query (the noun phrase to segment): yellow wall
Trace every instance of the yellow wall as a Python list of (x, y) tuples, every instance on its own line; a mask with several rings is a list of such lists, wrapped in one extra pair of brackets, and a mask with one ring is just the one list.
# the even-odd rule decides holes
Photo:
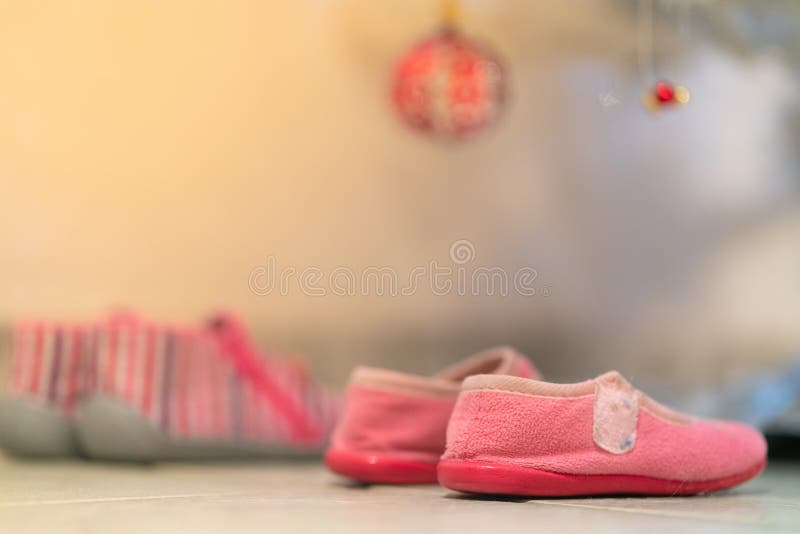
[[(430, 2), (372, 5), (356, 2), (79, 1), (5, 2), (0, 5), (0, 266), (0, 315), (6, 318), (20, 314), (87, 315), (119, 303), (164, 315), (192, 317), (211, 305), (228, 304), (254, 317), (293, 323), (310, 317), (329, 323), (373, 321), (374, 302), (369, 299), (310, 299), (295, 294), (279, 300), (254, 297), (247, 289), (248, 274), (272, 253), (284, 264), (319, 267), (388, 265), (404, 268), (447, 257), (450, 244), (458, 238), (472, 238), (487, 264), (503, 260), (492, 233), (507, 215), (495, 211), (539, 212), (543, 188), (534, 181), (526, 142), (525, 103), (496, 129), (462, 148), (433, 142), (408, 132), (396, 119), (387, 98), (393, 60), (412, 43), (435, 27), (436, 13)], [(444, 313), (464, 306), (421, 295), (384, 305), (377, 319), (418, 318), (420, 304)], [(508, 35), (491, 31), (502, 54), (514, 47)], [(473, 21), (498, 25), (491, 12)], [(518, 68), (516, 82), (525, 82), (525, 68)]]

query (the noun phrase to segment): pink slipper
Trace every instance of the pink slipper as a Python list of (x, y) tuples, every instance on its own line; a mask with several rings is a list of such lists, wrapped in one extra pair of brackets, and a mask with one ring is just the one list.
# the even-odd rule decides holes
[(374, 483), (407, 484), (436, 482), (436, 465), (444, 449), (446, 428), (464, 378), (477, 373), (496, 373), (538, 378), (538, 373), (525, 357), (507, 347), (498, 347), (479, 353), (442, 371), (432, 378), (375, 368), (359, 367), (354, 370), (349, 383), (344, 413), (333, 435), (332, 444), (325, 457), (326, 463), (332, 471), (359, 481)]
[(617, 494), (683, 495), (715, 491), (735, 486), (756, 476), (766, 466), (766, 442), (758, 431), (739, 423), (698, 419), (668, 409), (632, 387), (619, 373), (613, 371), (582, 383), (562, 385), (508, 376), (484, 375), (471, 377), (465, 381), (447, 431), (447, 447), (438, 468), (439, 482), (446, 487), (465, 492), (535, 496), (565, 496)]
[(89, 363), (88, 378), (91, 397), (81, 403), (76, 427), (84, 450), (94, 458), (133, 460), (307, 455), (320, 453), (326, 446), (338, 407), (338, 399), (308, 377), (301, 366), (264, 356), (255, 347), (242, 323), (229, 315), (217, 315), (203, 328), (162, 324), (135, 317), (116, 317), (99, 325), (96, 332), (97, 344)]

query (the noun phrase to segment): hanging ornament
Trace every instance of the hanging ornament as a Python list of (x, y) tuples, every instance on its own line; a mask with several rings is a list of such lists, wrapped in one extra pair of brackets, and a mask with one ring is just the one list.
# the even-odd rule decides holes
[(443, 2), (444, 23), (437, 33), (419, 42), (401, 58), (396, 67), (393, 94), (394, 104), (404, 122), (415, 129), (442, 137), (453, 138), (462, 138), (491, 124), (496, 120), (505, 102), (506, 84), (503, 68), (493, 52), (461, 34), (456, 24), (459, 10), (457, 1), (451, 0)]
[[(640, 77), (655, 78), (654, 41), (653, 22), (654, 0), (639, 0), (639, 39), (638, 48)], [(656, 112), (666, 108), (687, 104), (690, 99), (690, 94), (687, 88), (677, 85), (665, 80), (660, 80), (644, 92), (642, 100), (643, 104), (649, 111)], [(687, 40), (688, 24), (688, 3), (683, 11), (684, 15), (680, 23), (680, 31)]]
[(658, 81), (654, 87), (646, 92), (643, 97), (643, 102), (646, 108), (651, 111), (655, 111), (678, 104), (683, 105), (689, 102), (690, 96), (689, 90), (682, 86), (676, 86), (666, 81)]

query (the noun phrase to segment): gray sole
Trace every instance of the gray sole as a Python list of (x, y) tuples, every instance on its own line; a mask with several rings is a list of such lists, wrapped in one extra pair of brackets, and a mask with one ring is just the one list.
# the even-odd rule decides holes
[(13, 397), (0, 398), (0, 447), (13, 455), (33, 457), (49, 457), (72, 456), (78, 454), (77, 443), (72, 422), (59, 410), (32, 399)]
[(77, 435), (83, 451), (91, 458), (110, 460), (149, 462), (164, 460), (208, 460), (250, 458), (314, 458), (321, 454), (321, 450), (294, 450), (285, 448), (205, 440), (179, 440), (170, 437), (136, 411), (113, 397), (97, 395), (81, 404), (76, 422)]

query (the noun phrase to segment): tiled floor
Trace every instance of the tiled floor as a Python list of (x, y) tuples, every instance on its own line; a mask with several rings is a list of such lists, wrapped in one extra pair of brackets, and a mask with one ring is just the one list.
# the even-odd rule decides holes
[(717, 495), (682, 498), (620, 498), (520, 500), (499, 500), (462, 496), (438, 487), (364, 487), (349, 485), (329, 474), (318, 463), (167, 464), (143, 466), (67, 461), (32, 462), (0, 458), (0, 533), (112, 533), (183, 532), (198, 534), (208, 532), (235, 533), (337, 532), (378, 534), (384, 532), (457, 533), (490, 532), (498, 534), (568, 532), (594, 533), (635, 531), (646, 534), (661, 532), (752, 532), (757, 530), (800, 532), (800, 464), (772, 464), (762, 476), (738, 489)]

